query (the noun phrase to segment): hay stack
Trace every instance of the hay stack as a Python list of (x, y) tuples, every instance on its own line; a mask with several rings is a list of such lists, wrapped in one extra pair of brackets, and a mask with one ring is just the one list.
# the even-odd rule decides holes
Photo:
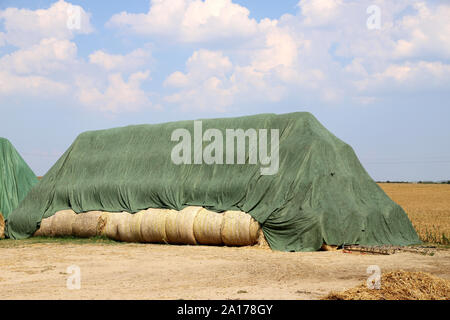
[(91, 211), (77, 214), (73, 222), (72, 227), (72, 235), (77, 237), (86, 238), (93, 237), (99, 235), (104, 234), (104, 232), (106, 221), (107, 213), (99, 211)]
[(197, 213), (194, 222), (194, 227), (193, 225), (195, 239), (199, 244), (214, 245), (223, 245), (221, 232), (223, 225), (223, 214), (210, 211), (203, 209)]
[(168, 241), (171, 244), (197, 244), (197, 242), (194, 233), (194, 222), (196, 215), (204, 208), (191, 206), (179, 211), (172, 211), (166, 218), (165, 230)]
[(243, 212), (237, 211), (226, 211), (224, 214), (224, 220), (222, 230), (222, 240), (225, 245), (232, 246), (237, 246), (252, 245), (256, 243), (259, 235), (259, 224), (249, 215)]
[(165, 209), (157, 209), (149, 208), (145, 213), (142, 218), (141, 223), (141, 236), (143, 242), (154, 243), (168, 243), (166, 232), (166, 220), (167, 216), (175, 213), (177, 211)]
[(0, 239), (4, 239), (5, 237), (4, 228), (5, 230), (5, 221), (3, 216), (1, 212), (0, 213)]

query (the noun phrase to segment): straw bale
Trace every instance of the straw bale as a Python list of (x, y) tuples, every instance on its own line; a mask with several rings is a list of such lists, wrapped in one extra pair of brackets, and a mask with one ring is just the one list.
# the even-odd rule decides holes
[(51, 227), (51, 236), (59, 237), (70, 236), (72, 235), (72, 226), (77, 216), (73, 210), (63, 210), (55, 213), (52, 220)]
[(197, 244), (194, 233), (194, 221), (196, 216), (199, 211), (203, 209), (202, 207), (189, 206), (180, 211), (175, 211), (171, 212), (166, 218), (166, 222), (165, 227), (166, 235), (169, 243), (174, 244)]
[(223, 214), (210, 211), (203, 209), (197, 213), (194, 222), (194, 233), (196, 241), (200, 244), (215, 245), (219, 245), (223, 244), (221, 234), (223, 223)]
[(143, 242), (156, 243), (168, 243), (165, 228), (166, 223), (166, 219), (169, 214), (173, 214), (177, 211), (165, 209), (157, 209), (149, 208), (145, 213), (142, 218), (141, 225), (141, 234)]

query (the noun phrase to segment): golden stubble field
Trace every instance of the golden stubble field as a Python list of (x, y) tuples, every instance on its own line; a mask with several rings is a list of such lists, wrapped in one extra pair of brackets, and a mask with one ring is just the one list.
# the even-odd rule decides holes
[(450, 184), (421, 184), (399, 183), (379, 183), (379, 185), (391, 199), (400, 205), (406, 211), (422, 241), (426, 242), (450, 245)]

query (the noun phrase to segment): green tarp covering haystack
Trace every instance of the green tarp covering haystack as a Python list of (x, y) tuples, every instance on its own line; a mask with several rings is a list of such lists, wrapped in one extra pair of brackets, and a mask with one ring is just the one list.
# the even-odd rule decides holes
[[(236, 210), (248, 213), (261, 224), (264, 235), (272, 249), (284, 251), (316, 251), (325, 243), (329, 245), (355, 244), (368, 245), (408, 245), (421, 243), (406, 213), (383, 192), (363, 168), (351, 147), (334, 136), (309, 113), (300, 112), (280, 115), (266, 114), (243, 117), (174, 122), (162, 124), (139, 125), (82, 133), (9, 217), (6, 227), (7, 237), (18, 239), (29, 237), (39, 228), (41, 220), (61, 210), (71, 209), (77, 213), (90, 211), (123, 212), (135, 213), (148, 208), (163, 208), (181, 210), (188, 206), (198, 206), (217, 212)], [(244, 139), (235, 138), (244, 133)]]
[(0, 138), (0, 212), (6, 220), (10, 213), (17, 207), (20, 202), (27, 194), (30, 190), (38, 181), (37, 177), (21, 157), (17, 151), (7, 139)]

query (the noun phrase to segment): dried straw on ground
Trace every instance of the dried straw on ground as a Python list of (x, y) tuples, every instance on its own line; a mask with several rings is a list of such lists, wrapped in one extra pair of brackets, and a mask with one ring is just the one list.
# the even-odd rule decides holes
[(197, 214), (199, 212), (204, 208), (198, 207), (191, 206), (187, 207), (180, 211), (173, 211), (166, 217), (166, 221), (165, 228), (168, 241), (171, 244), (190, 244), (194, 245), (198, 243), (197, 242), (194, 233), (194, 221)]
[(226, 211), (224, 214), (224, 220), (222, 230), (222, 240), (225, 245), (234, 246), (251, 245), (255, 244), (258, 238), (259, 224), (249, 215), (245, 213), (238, 211)]
[(257, 246), (264, 249), (270, 249), (270, 247), (264, 235), (262, 228), (260, 228), (258, 232)]
[(5, 227), (5, 221), (3, 216), (1, 212), (0, 213), (0, 239), (4, 239), (5, 237), (4, 231)]
[(146, 212), (143, 216), (141, 223), (141, 234), (143, 242), (154, 243), (168, 243), (166, 232), (166, 219), (169, 214), (173, 214), (174, 210), (160, 209), (151, 209), (146, 210)]
[(320, 249), (323, 251), (336, 251), (338, 250), (338, 246), (334, 245), (328, 245), (325, 243), (324, 242)]
[(427, 273), (421, 272), (409, 272), (400, 270), (383, 274), (381, 278), (381, 289), (369, 289), (365, 283), (343, 292), (332, 292), (321, 299), (326, 300), (450, 300), (450, 280), (443, 279)]
[(223, 214), (210, 211), (203, 209), (197, 213), (194, 222), (194, 233), (196, 241), (200, 244), (213, 245), (219, 245), (223, 244), (222, 239), (221, 232), (223, 225)]

